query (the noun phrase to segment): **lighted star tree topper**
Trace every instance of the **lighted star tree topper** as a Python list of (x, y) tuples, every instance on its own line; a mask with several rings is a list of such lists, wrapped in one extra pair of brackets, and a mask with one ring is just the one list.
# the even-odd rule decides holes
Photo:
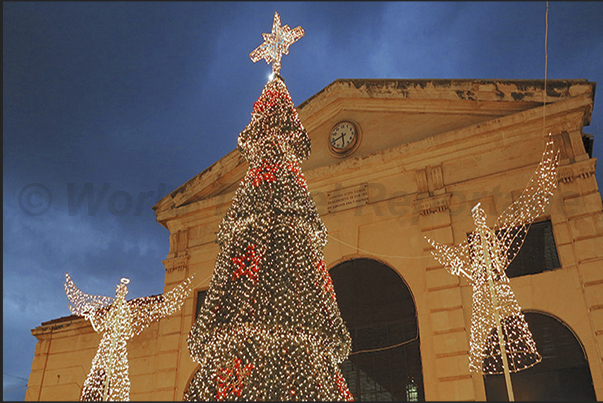
[(300, 26), (292, 29), (287, 25), (281, 27), (280, 16), (275, 12), (272, 29), (271, 33), (262, 33), (264, 42), (253, 51), (250, 54), (251, 59), (254, 63), (262, 59), (268, 64), (272, 63), (272, 69), (274, 74), (280, 74), (282, 54), (288, 54), (290, 45), (300, 39), (304, 34), (304, 29)]
[[(238, 137), (238, 149), (249, 163), (249, 167), (219, 228), (216, 241), (220, 246), (212, 279), (198, 317), (189, 334), (188, 346), (191, 357), (200, 365), (184, 396), (184, 400), (270, 400), (277, 401), (300, 400), (353, 400), (338, 365), (346, 359), (351, 349), (351, 338), (341, 317), (330, 275), (327, 270), (322, 250), (327, 243), (327, 232), (309, 192), (300, 164), (310, 154), (310, 139), (300, 120), (283, 79), (277, 74), (265, 86), (259, 99), (254, 103), (251, 121)], [(277, 44), (264, 47), (262, 57), (274, 62), (279, 61), (286, 48)], [(267, 41), (283, 38), (277, 13), (272, 36), (263, 35)]]
[(190, 285), (192, 276), (170, 291), (162, 295), (138, 298), (126, 301), (125, 297), (128, 292), (127, 285), (130, 281), (124, 277), (117, 286), (115, 298), (105, 296), (91, 295), (82, 292), (73, 282), (66, 272), (65, 292), (70, 302), (69, 309), (75, 315), (83, 316), (90, 321), (95, 331), (103, 335), (92, 363), (91, 369), (84, 383), (80, 400), (85, 401), (124, 401), (129, 400), (130, 387), (127, 351), (127, 344), (128, 340), (139, 334), (154, 321), (172, 314), (180, 309), (191, 289)]
[(470, 371), (479, 373), (494, 374), (504, 373), (510, 400), (514, 400), (509, 372), (516, 372), (532, 366), (541, 361), (541, 356), (536, 349), (536, 345), (510, 285), (506, 270), (521, 248), (530, 224), (544, 213), (554, 194), (557, 184), (558, 153), (553, 151), (553, 140), (549, 133), (541, 161), (520, 197), (501, 214), (491, 228), (486, 225), (487, 217), (479, 202), (471, 211), (476, 228), (465, 241), (456, 246), (447, 246), (426, 238), (434, 248), (432, 255), (452, 274), (465, 277), (472, 285), (473, 293), (469, 364)]

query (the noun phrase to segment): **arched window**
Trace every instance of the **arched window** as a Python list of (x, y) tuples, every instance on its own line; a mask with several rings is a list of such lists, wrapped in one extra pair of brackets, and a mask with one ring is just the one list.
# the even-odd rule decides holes
[[(534, 339), (537, 349), (543, 357), (542, 361), (534, 366), (519, 372), (510, 374), (515, 400), (546, 401), (597, 401), (587, 358), (581, 343), (574, 333), (560, 320), (547, 314), (527, 311), (524, 315)], [(503, 401), (508, 400), (507, 392), (503, 374), (497, 375), (485, 375), (484, 378), (487, 400)]]
[(408, 287), (396, 272), (385, 264), (371, 259), (363, 258), (344, 262), (334, 267), (330, 271), (340, 311), (352, 337), (352, 351), (349, 358), (340, 366), (355, 400), (360, 401), (367, 400), (424, 401), (424, 393), (416, 310), (413, 298)]

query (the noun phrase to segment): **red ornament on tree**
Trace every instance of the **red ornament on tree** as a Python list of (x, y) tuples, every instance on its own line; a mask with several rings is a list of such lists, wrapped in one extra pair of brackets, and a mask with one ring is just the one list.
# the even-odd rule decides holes
[(269, 164), (267, 160), (263, 160), (261, 166), (249, 170), (249, 176), (252, 180), (252, 185), (257, 186), (263, 181), (268, 183), (276, 181), (276, 175), (277, 171), (281, 168), (281, 165), (277, 163), (275, 164)]
[(259, 264), (260, 256), (254, 249), (254, 245), (248, 245), (246, 249), (246, 253), (244, 256), (236, 257), (232, 258), (232, 262), (237, 266), (238, 266), (233, 273), (233, 282), (242, 276), (246, 276), (253, 280), (257, 280), (257, 273), (259, 270)]
[(229, 368), (221, 368), (217, 373), (216, 378), (218, 389), (216, 396), (216, 400), (222, 400), (231, 392), (239, 397), (241, 396), (244, 387), (243, 380), (244, 377), (248, 376), (254, 367), (254, 364), (247, 364), (245, 367), (241, 368), (241, 360), (238, 358), (234, 358), (233, 365)]

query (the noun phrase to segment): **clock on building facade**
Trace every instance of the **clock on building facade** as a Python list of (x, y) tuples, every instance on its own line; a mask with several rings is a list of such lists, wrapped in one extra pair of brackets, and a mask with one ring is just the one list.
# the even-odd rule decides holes
[(358, 147), (360, 142), (360, 131), (359, 126), (357, 123), (350, 121), (341, 121), (334, 126), (331, 131), (329, 137), (329, 149), (334, 156), (339, 157), (344, 157), (349, 155), (355, 151)]

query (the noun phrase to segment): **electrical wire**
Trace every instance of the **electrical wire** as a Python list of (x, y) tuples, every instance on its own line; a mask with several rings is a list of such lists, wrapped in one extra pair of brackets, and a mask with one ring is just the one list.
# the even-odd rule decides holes
[(412, 339), (393, 345), (385, 347), (378, 348), (372, 349), (362, 350), (350, 353), (348, 356), (351, 356), (356, 354), (372, 352), (382, 351), (402, 346), (410, 343), (414, 341), (418, 340), (418, 336), (417, 336)]
[(328, 237), (340, 243), (349, 247), (368, 254), (376, 256), (389, 258), (408, 259), (422, 259), (429, 258), (432, 257), (427, 255), (423, 256), (411, 256), (393, 255), (381, 254), (366, 250), (350, 244), (343, 241), (332, 236), (332, 235), (328, 234)]
[(545, 41), (544, 45), (545, 55), (544, 81), (543, 102), (543, 133), (546, 134), (546, 127), (545, 123), (546, 119), (545, 109), (546, 105), (547, 85), (547, 81), (548, 59), (548, 49), (547, 51), (548, 43), (548, 12), (549, 8), (548, 1), (546, 1), (545, 25)]

